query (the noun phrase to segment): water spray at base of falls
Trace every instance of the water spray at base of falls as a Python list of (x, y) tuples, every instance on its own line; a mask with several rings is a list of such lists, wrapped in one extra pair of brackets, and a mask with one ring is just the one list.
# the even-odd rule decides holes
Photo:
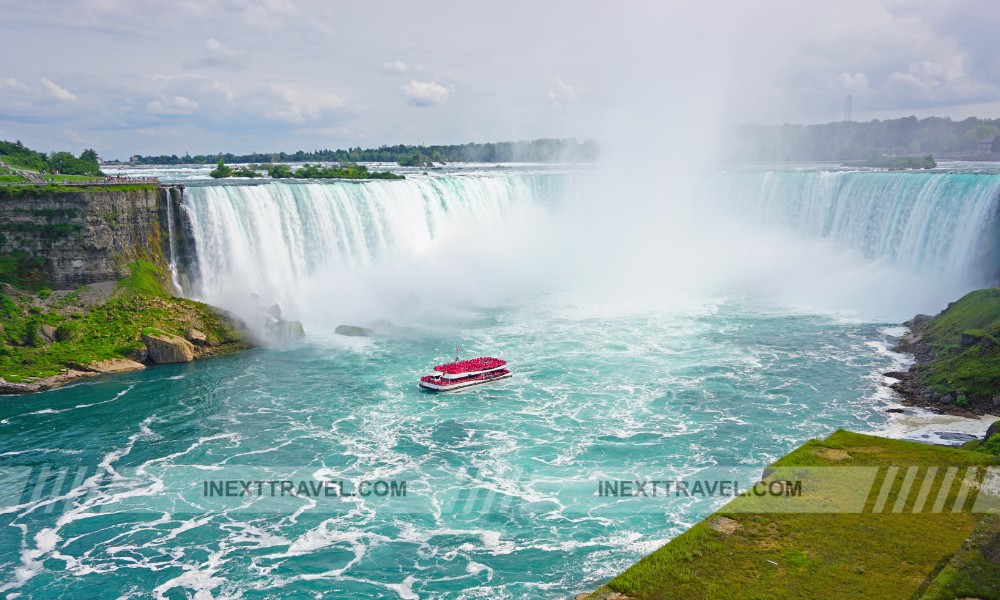
[[(247, 317), (277, 302), (288, 318), (303, 320), (307, 328), (331, 330), (339, 324), (426, 317), (475, 307), (522, 301), (540, 293), (565, 292), (615, 305), (652, 306), (695, 295), (752, 295), (810, 309), (856, 312), (873, 319), (902, 320), (918, 311), (928, 311), (995, 276), (998, 260), (990, 251), (1000, 200), (1000, 175), (949, 173), (884, 173), (837, 171), (757, 171), (719, 173), (702, 184), (639, 191), (634, 182), (600, 179), (596, 173), (442, 175), (391, 182), (283, 183), (188, 187), (181, 207), (197, 259), (188, 268), (189, 294)], [(171, 265), (178, 261), (171, 241)]]

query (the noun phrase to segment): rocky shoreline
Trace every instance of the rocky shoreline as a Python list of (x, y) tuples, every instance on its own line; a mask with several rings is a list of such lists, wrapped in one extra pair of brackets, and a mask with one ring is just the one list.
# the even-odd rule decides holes
[[(925, 383), (922, 373), (940, 357), (928, 339), (926, 333), (927, 328), (934, 318), (926, 315), (918, 315), (903, 324), (910, 329), (899, 341), (893, 351), (911, 354), (914, 358), (914, 362), (907, 371), (889, 371), (883, 375), (897, 381), (889, 386), (900, 396), (903, 405), (919, 407), (938, 413), (974, 418), (997, 413), (1000, 409), (1000, 390), (988, 401), (965, 403), (960, 402), (960, 394), (954, 391), (942, 393), (930, 389)], [(967, 343), (963, 336), (961, 343)]]
[(187, 336), (183, 337), (159, 331), (147, 331), (141, 337), (144, 346), (135, 350), (129, 357), (115, 358), (90, 362), (85, 364), (71, 362), (56, 375), (13, 382), (0, 377), (0, 394), (25, 394), (49, 390), (83, 378), (141, 370), (151, 365), (184, 362), (245, 350), (254, 347), (247, 337), (222, 343), (208, 337), (201, 331), (191, 328), (188, 332)]
[[(911, 370), (904, 372), (885, 372), (884, 376), (898, 380), (889, 386), (900, 396), (902, 405), (923, 408), (933, 412), (961, 417), (974, 418), (990, 414), (990, 410), (986, 406), (976, 405), (964, 407), (955, 404), (955, 397), (949, 394), (937, 394), (927, 388), (913, 369), (917, 366), (917, 362)], [(1000, 411), (999, 406), (992, 411)], [(898, 409), (888, 409), (893, 411)]]

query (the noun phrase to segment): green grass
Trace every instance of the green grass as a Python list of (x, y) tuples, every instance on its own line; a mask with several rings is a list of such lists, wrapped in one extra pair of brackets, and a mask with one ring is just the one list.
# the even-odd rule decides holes
[(0, 185), (0, 198), (8, 197), (39, 196), (62, 193), (87, 193), (117, 191), (132, 191), (157, 189), (157, 184), (118, 184), (83, 186), (71, 186), (51, 184), (47, 185)]
[(39, 177), (46, 181), (54, 183), (77, 182), (100, 182), (101, 178), (92, 176), (82, 175), (43, 174), (39, 175)]
[(922, 156), (881, 156), (872, 158), (862, 163), (863, 166), (875, 168), (883, 168), (891, 170), (916, 169), (932, 169), (936, 167), (936, 163), (931, 155), (924, 155)]
[(954, 303), (923, 327), (923, 336), (933, 345), (940, 348), (956, 348), (960, 343), (961, 334), (968, 330), (979, 330), (983, 332), (996, 331), (1000, 321), (1000, 290), (990, 288), (971, 292)]
[[(871, 511), (889, 466), (941, 467), (998, 464), (997, 456), (838, 431), (823, 441), (812, 440), (775, 463), (775, 467), (798, 468), (814, 466), (864, 466), (880, 468), (866, 504), (867, 512), (840, 512), (784, 513), (747, 511), (757, 499), (739, 498), (632, 566), (593, 595), (596, 599), (614, 591), (641, 600), (669, 598), (699, 599), (758, 598), (911, 598), (927, 585), (975, 529), (982, 516), (963, 512), (910, 512), (917, 492), (911, 490), (901, 513)], [(736, 520), (740, 528), (728, 535), (715, 531), (707, 523), (718, 514)], [(907, 469), (899, 469), (886, 505), (893, 507)], [(959, 491), (957, 482), (948, 490), (949, 506)], [(937, 497), (937, 488), (931, 490), (931, 498)]]
[(119, 281), (117, 286), (121, 289), (137, 293), (141, 295), (160, 296), (168, 296), (161, 280), (161, 272), (151, 263), (144, 260), (138, 260), (129, 264), (130, 272), (129, 276)]
[[(182, 337), (193, 326), (232, 350), (248, 347), (246, 340), (223, 315), (210, 306), (187, 299), (172, 297), (165, 293), (161, 273), (149, 262), (137, 261), (130, 264), (130, 276), (120, 281), (117, 291), (104, 303), (82, 307), (81, 289), (73, 299), (64, 298), (42, 309), (31, 304), (34, 295), (22, 290), (0, 295), (0, 322), (3, 326), (0, 342), (0, 377), (16, 382), (55, 375), (68, 365), (127, 356), (133, 350), (142, 346), (140, 335), (144, 328), (153, 328)], [(56, 327), (56, 339), (62, 341), (46, 342), (40, 338), (39, 329), (42, 324)]]
[(970, 447), (969, 449), (979, 452), (1000, 456), (1000, 433), (995, 433), (987, 440), (975, 440), (969, 443)]
[(952, 600), (956, 598), (976, 598), (994, 600), (1000, 599), (1000, 566), (997, 561), (1000, 560), (1000, 515), (992, 514), (983, 518), (962, 547), (951, 559), (928, 585), (920, 600)]
[[(941, 394), (953, 392), (956, 397), (964, 395), (973, 401), (985, 401), (1000, 393), (1000, 290), (994, 288), (971, 292), (928, 321), (916, 327), (925, 342), (929, 344), (937, 359), (929, 365), (923, 365), (919, 372), (926, 386)], [(961, 344), (962, 333), (971, 334), (978, 341), (964, 348)]]

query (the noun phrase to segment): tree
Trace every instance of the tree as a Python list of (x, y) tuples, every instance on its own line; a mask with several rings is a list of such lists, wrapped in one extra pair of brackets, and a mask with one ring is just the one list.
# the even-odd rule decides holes
[(223, 159), (221, 157), (218, 161), (216, 169), (215, 169), (208, 174), (213, 178), (225, 178), (233, 176), (233, 170), (225, 164)]
[(95, 175), (102, 175), (100, 168), (99, 158), (97, 152), (92, 149), (85, 149), (80, 155), (78, 163), (78, 167), (86, 172), (80, 174)]

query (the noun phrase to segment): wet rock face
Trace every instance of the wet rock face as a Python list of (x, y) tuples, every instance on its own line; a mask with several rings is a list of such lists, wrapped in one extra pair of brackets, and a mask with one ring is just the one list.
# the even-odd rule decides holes
[(24, 281), (51, 285), (55, 289), (72, 289), (80, 285), (118, 279), (126, 275), (125, 263), (141, 257), (155, 264), (164, 264), (158, 209), (168, 196), (169, 190), (163, 189), (53, 193), (36, 196), (29, 195), (0, 199), (0, 256), (19, 261)]

